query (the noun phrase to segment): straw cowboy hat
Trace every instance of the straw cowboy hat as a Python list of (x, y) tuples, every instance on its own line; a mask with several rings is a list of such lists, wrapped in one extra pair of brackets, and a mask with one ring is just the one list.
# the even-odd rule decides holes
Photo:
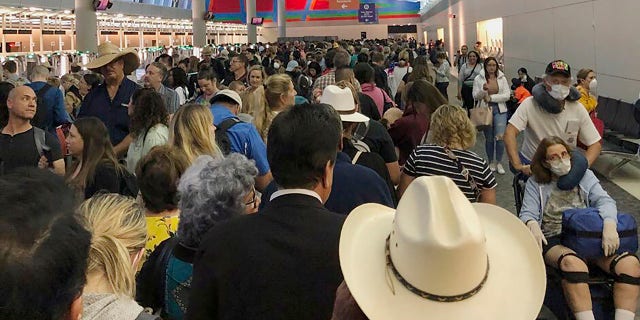
[(341, 88), (335, 85), (330, 85), (325, 88), (321, 97), (320, 102), (326, 104), (331, 105), (338, 113), (340, 115), (341, 121), (346, 122), (356, 122), (354, 123), (368, 122), (369, 118), (357, 111), (355, 103), (351, 89), (347, 88)]
[(441, 176), (419, 177), (408, 187), (396, 210), (377, 204), (366, 204), (354, 209), (347, 218), (342, 230), (339, 250), (340, 262), (345, 281), (358, 305), (370, 320), (407, 319), (451, 320), (466, 319), (494, 320), (498, 319), (521, 320), (535, 319), (542, 305), (546, 286), (545, 268), (542, 256), (532, 235), (522, 222), (506, 210), (489, 204), (471, 204), (450, 178)]
[(207, 46), (203, 48), (201, 52), (201, 55), (204, 56), (208, 55), (209, 56), (213, 55), (213, 49), (211, 47)]
[(122, 50), (120, 50), (117, 46), (110, 42), (105, 42), (98, 46), (98, 57), (86, 64), (87, 68), (94, 72), (99, 72), (99, 69), (104, 66), (121, 57), (124, 59), (124, 74), (128, 75), (138, 68), (140, 64), (139, 58), (135, 50), (130, 48)]

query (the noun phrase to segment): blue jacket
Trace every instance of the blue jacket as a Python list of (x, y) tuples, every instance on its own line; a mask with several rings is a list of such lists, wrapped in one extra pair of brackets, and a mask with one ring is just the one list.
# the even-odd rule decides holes
[[(266, 146), (254, 125), (250, 123), (241, 122), (231, 127), (227, 131), (230, 142), (230, 147), (232, 152), (243, 154), (250, 160), (254, 160), (260, 176), (266, 174), (271, 170), (267, 159)], [(213, 105), (209, 108), (214, 118), (214, 125), (219, 126), (225, 120), (229, 118), (236, 117), (229, 109), (221, 105)]]
[[(58, 87), (50, 87), (43, 97), (43, 100), (47, 103), (46, 116), (44, 124), (46, 130), (55, 133), (55, 128), (60, 125), (72, 122), (70, 117), (66, 111), (65, 106), (63, 93)], [(40, 81), (25, 84), (32, 88), (36, 93), (45, 86), (46, 82)]]
[[(602, 187), (595, 175), (591, 170), (587, 170), (579, 184), (580, 191), (586, 202), (586, 206), (598, 208), (600, 216), (604, 219), (611, 219), (617, 223), (617, 210), (616, 203), (607, 193)], [(526, 184), (522, 208), (519, 217), (525, 223), (530, 220), (535, 220), (540, 224), (542, 221), (542, 212), (549, 198), (553, 188), (553, 183), (541, 184), (535, 181), (535, 177), (531, 176), (528, 180)]]
[[(334, 169), (332, 189), (329, 197), (324, 206), (331, 211), (342, 214), (347, 215), (354, 209), (359, 206), (366, 203), (378, 203), (393, 208), (395, 207), (390, 191), (385, 182), (375, 171), (364, 166), (352, 164), (349, 156), (343, 152), (338, 152)], [(271, 196), (278, 188), (274, 179), (262, 195), (260, 207), (264, 207), (269, 201)]]

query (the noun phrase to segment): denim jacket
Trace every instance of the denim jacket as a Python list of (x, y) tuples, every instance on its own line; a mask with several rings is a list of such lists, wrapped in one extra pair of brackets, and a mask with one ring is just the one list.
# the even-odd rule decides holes
[[(599, 209), (599, 213), (603, 220), (609, 219), (617, 222), (617, 208), (615, 202), (602, 187), (595, 175), (591, 170), (587, 170), (579, 184), (580, 191), (587, 207), (594, 207)], [(554, 182), (546, 184), (538, 184), (533, 176), (528, 179), (526, 184), (522, 207), (519, 217), (525, 223), (530, 220), (535, 220), (539, 223), (542, 223), (542, 213), (544, 209), (552, 191)]]

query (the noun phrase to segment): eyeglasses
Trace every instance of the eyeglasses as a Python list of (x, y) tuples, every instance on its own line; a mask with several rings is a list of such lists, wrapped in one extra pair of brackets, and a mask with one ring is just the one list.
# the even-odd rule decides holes
[(253, 206), (253, 210), (257, 208), (257, 199), (256, 192), (255, 188), (252, 188), (250, 192), (251, 200), (246, 202), (245, 203), (246, 206)]
[(548, 162), (552, 162), (556, 161), (565, 160), (570, 158), (570, 155), (568, 151), (563, 151), (559, 154), (553, 154), (546, 157), (546, 159)]

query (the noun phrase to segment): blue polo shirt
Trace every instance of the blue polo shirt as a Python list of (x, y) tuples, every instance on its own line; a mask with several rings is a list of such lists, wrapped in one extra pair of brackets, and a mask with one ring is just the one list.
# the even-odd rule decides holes
[(78, 118), (87, 117), (97, 117), (104, 123), (108, 130), (111, 142), (114, 146), (121, 142), (129, 133), (129, 127), (130, 121), (127, 106), (133, 93), (140, 87), (136, 83), (125, 77), (122, 82), (113, 100), (110, 99), (105, 83), (90, 91), (84, 99), (82, 103), (78, 114)]
[[(268, 173), (270, 169), (267, 158), (266, 146), (254, 125), (250, 123), (241, 122), (231, 127), (227, 132), (230, 142), (231, 152), (239, 153), (244, 155), (249, 159), (254, 160), (260, 176)], [(210, 109), (214, 118), (214, 125), (218, 127), (220, 123), (229, 118), (236, 117), (229, 109), (221, 105), (213, 104)]]
[[(343, 152), (338, 152), (334, 169), (332, 189), (329, 197), (324, 205), (330, 211), (342, 214), (347, 215), (354, 209), (362, 204), (371, 203), (378, 203), (393, 208), (395, 207), (388, 187), (384, 180), (373, 170), (363, 166), (352, 164), (349, 156)], [(275, 180), (270, 183), (262, 194), (260, 208), (266, 205), (269, 201), (272, 194), (278, 189)]]

